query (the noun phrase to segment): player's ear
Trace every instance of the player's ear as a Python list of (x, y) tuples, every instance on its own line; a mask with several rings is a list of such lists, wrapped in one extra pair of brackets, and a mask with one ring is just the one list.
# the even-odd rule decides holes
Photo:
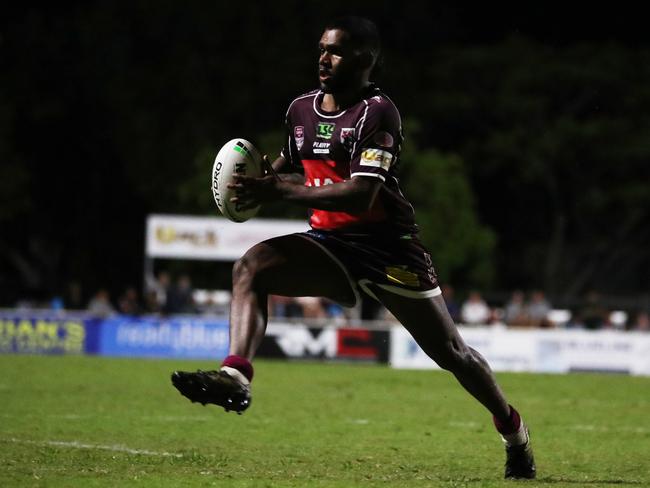
[(375, 61), (373, 54), (369, 51), (365, 51), (365, 52), (360, 53), (358, 57), (360, 67), (365, 70), (366, 69), (372, 69), (373, 66)]

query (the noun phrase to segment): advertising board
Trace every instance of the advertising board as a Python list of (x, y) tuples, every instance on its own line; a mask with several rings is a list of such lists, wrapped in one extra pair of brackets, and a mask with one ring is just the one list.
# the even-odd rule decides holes
[[(480, 352), (495, 371), (518, 371), (556, 373), (583, 371), (622, 373), (637, 375), (650, 375), (650, 334), (612, 331), (558, 330), (514, 330), (503, 328), (489, 328), (459, 328), (461, 334), (469, 345)], [(396, 368), (425, 369), (437, 369), (437, 365), (427, 356), (408, 333), (403, 329), (397, 327), (391, 330), (390, 349), (390, 364)]]

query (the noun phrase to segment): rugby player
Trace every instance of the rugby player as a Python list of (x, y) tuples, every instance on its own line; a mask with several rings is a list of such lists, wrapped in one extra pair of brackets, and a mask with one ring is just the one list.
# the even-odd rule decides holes
[(413, 208), (400, 190), (397, 174), (402, 136), (400, 115), (392, 101), (369, 80), (379, 55), (380, 43), (377, 28), (371, 21), (356, 17), (347, 17), (327, 24), (320, 40), (318, 69), (320, 88), (295, 98), (286, 113), (287, 139), (280, 156), (271, 164), (265, 156), (270, 173), (261, 178), (237, 177), (233, 185), (241, 208), (249, 208), (279, 199), (309, 208), (311, 231), (266, 240), (254, 246), (234, 265), (232, 302), (230, 316), (230, 351), (219, 371), (173, 372), (172, 382), (180, 392), (194, 402), (212, 403), (240, 413), (251, 404), (250, 385), (253, 375), (252, 361), (267, 327), (267, 300), (269, 294), (288, 296), (321, 296), (352, 307), (362, 291), (381, 302), (412, 335), (423, 350), (441, 367), (453, 373), (462, 386), (492, 413), (495, 426), (506, 446), (506, 478), (535, 478), (536, 470), (527, 428), (516, 409), (509, 405), (484, 358), (464, 342), (446, 308), (429, 253), (420, 243)]

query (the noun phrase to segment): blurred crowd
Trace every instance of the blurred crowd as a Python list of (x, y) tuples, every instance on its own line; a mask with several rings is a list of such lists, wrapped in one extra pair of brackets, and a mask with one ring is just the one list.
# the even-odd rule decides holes
[[(442, 287), (442, 292), (450, 314), (455, 322), (467, 326), (500, 325), (516, 328), (557, 328), (594, 330), (607, 329), (642, 331), (650, 332), (650, 315), (648, 310), (641, 309), (631, 310), (611, 309), (605, 305), (601, 295), (594, 291), (588, 292), (576, 306), (566, 308), (554, 306), (541, 290), (533, 290), (527, 293), (520, 290), (513, 291), (506, 300), (486, 300), (479, 290), (471, 290), (459, 301), (453, 288), (448, 285)], [(230, 291), (221, 290), (213, 291), (195, 289), (188, 274), (180, 274), (175, 280), (167, 271), (162, 271), (146, 280), (145, 292), (141, 294), (135, 286), (127, 286), (117, 297), (112, 297), (107, 289), (98, 289), (87, 303), (82, 302), (81, 286), (75, 282), (70, 284), (64, 297), (55, 297), (46, 307), (57, 310), (83, 310), (95, 316), (106, 317), (117, 314), (136, 316), (141, 315), (157, 315), (194, 314), (228, 316), (231, 297)], [(353, 309), (344, 308), (330, 300), (314, 297), (302, 297), (294, 298), (270, 296), (268, 306), (269, 316), (276, 319), (299, 320), (327, 320), (339, 325), (364, 320), (395, 321), (394, 317), (381, 306), (371, 299), (364, 299)], [(24, 304), (18, 304), (19, 308), (43, 308), (43, 304)]]
[(463, 302), (456, 302), (454, 291), (450, 286), (443, 286), (443, 293), (449, 312), (455, 322), (470, 326), (497, 324), (520, 328), (557, 328), (594, 330), (603, 329), (650, 331), (650, 316), (647, 310), (638, 309), (630, 311), (609, 309), (596, 291), (588, 292), (578, 305), (569, 309), (554, 307), (541, 290), (532, 290), (527, 294), (520, 290), (515, 290), (505, 302), (489, 305), (479, 291), (470, 291)]

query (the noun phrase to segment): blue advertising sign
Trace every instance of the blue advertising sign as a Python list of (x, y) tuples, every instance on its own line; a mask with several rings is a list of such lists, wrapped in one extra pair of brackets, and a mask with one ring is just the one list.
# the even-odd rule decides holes
[(1, 313), (0, 318), (0, 353), (51, 354), (81, 354), (87, 351), (89, 342), (93, 334), (88, 332), (96, 330), (97, 319), (80, 315), (43, 314), (34, 316), (19, 314)]
[(96, 353), (101, 355), (143, 357), (201, 359), (219, 359), (227, 356), (229, 343), (229, 329), (227, 320), (201, 317), (179, 316), (167, 318), (147, 317), (132, 317), (119, 316), (103, 320), (100, 327)]

